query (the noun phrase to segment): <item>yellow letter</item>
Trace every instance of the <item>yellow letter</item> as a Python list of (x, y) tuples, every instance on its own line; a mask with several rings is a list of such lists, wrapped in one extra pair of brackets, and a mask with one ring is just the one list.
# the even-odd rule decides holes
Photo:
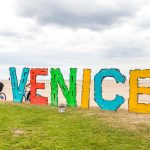
[(91, 76), (91, 69), (84, 69), (83, 76), (82, 90), (81, 107), (84, 108), (89, 108), (89, 104), (90, 94), (90, 90)]
[(132, 71), (131, 69), (130, 74), (130, 82), (129, 80), (130, 88), (130, 93), (129, 104), (128, 108), (129, 106), (129, 111), (133, 112), (144, 113), (150, 113), (150, 104), (138, 103), (138, 94), (146, 94), (150, 95), (150, 87), (139, 87), (138, 84), (138, 78), (150, 78), (150, 70), (134, 70)]

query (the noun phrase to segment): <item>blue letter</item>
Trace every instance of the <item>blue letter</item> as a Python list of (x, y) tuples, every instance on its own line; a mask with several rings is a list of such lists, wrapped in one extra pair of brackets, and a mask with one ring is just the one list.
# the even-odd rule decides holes
[(111, 101), (103, 99), (102, 96), (102, 82), (105, 77), (112, 77), (116, 80), (117, 84), (119, 82), (124, 83), (125, 81), (125, 76), (122, 75), (119, 70), (115, 69), (102, 69), (100, 72), (95, 75), (94, 80), (94, 90), (95, 94), (94, 95), (96, 103), (97, 103), (102, 110), (109, 110), (113, 111), (118, 110), (116, 109), (120, 107), (120, 105), (124, 103), (124, 98), (122, 96), (116, 95), (116, 98), (115, 99)]
[(13, 96), (13, 101), (16, 102), (20, 102), (18, 103), (22, 102), (23, 97), (24, 93), (25, 86), (27, 82), (29, 72), (29, 68), (23, 68), (22, 76), (21, 77), (20, 84), (18, 87), (18, 82), (16, 74), (16, 68), (14, 67), (10, 67), (9, 69), (10, 73), (11, 81)]

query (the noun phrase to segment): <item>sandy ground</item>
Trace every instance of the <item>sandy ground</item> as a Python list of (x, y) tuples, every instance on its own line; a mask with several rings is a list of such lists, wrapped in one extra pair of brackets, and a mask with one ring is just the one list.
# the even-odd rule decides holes
[[(125, 99), (124, 105), (123, 103), (120, 108), (128, 109), (129, 90), (129, 83), (127, 82), (124, 84), (116, 84), (115, 81), (111, 80), (105, 80), (103, 83), (103, 96), (105, 99), (109, 99), (111, 100), (115, 98), (116, 94), (118, 94), (124, 97)], [(5, 86), (3, 90), (4, 93), (6, 94), (7, 98), (8, 101), (12, 101), (12, 92), (11, 85), (10, 81), (1, 81), (3, 82)], [(50, 102), (50, 81), (36, 81), (39, 82), (45, 83), (45, 90), (39, 90), (36, 92), (40, 94), (43, 96), (47, 96), (49, 99), (49, 104)], [(77, 105), (80, 106), (81, 104), (81, 99), (82, 85), (82, 81), (77, 81)], [(90, 106), (94, 106), (98, 107), (98, 106), (94, 100), (94, 83), (92, 80), (91, 84), (90, 97)], [(150, 103), (150, 96), (146, 95), (141, 95), (143, 96), (139, 96), (139, 103)], [(66, 103), (65, 99), (60, 89), (59, 90), (59, 103)], [(149, 86), (150, 86), (150, 81), (144, 81), (140, 82), (140, 85)], [(68, 81), (65, 82), (68, 84)]]

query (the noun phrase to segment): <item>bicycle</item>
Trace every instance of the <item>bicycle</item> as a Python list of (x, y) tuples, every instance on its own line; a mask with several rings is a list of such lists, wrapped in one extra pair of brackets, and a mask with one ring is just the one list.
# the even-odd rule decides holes
[(5, 93), (1, 92), (0, 93), (0, 100), (6, 100), (6, 96)]
[[(30, 102), (30, 96), (29, 92), (31, 91), (28, 91), (25, 89), (23, 97), (25, 98), (25, 102)], [(36, 96), (42, 96), (40, 94), (36, 94)], [(29, 96), (28, 97), (28, 95), (29, 95)]]
[(4, 85), (1, 81), (0, 83), (0, 100), (6, 100), (6, 96), (5, 93), (2, 92), (2, 91), (4, 87)]

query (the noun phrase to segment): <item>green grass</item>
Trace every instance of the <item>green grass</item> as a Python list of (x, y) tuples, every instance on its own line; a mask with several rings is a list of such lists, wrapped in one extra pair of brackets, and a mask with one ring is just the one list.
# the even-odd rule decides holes
[(148, 115), (133, 114), (122, 110), (115, 112), (110, 112), (102, 111), (98, 109), (92, 109), (86, 110), (78, 108), (67, 108), (66, 113), (59, 113), (57, 108), (49, 106), (33, 106), (26, 104), (0, 103), (0, 150), (53, 150), (57, 149), (70, 150), (102, 150), (100, 149), (109, 150), (148, 150), (150, 147), (150, 116)]

